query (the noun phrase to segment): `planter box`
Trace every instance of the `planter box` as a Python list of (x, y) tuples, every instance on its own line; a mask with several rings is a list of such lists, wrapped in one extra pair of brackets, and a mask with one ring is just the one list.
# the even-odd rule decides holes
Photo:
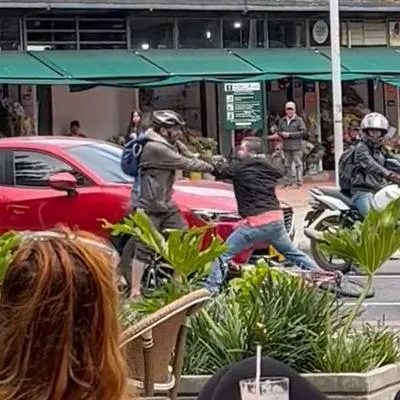
[[(314, 386), (327, 395), (330, 400), (393, 400), (397, 392), (400, 391), (400, 364), (393, 364), (372, 371), (364, 374), (349, 373), (339, 374), (306, 374), (304, 375)], [(180, 387), (180, 399), (185, 400), (192, 400), (196, 399), (198, 394), (209, 378), (209, 376), (183, 376)]]

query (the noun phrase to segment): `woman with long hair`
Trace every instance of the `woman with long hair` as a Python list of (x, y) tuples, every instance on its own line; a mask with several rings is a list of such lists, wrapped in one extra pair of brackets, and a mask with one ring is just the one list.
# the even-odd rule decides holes
[(81, 231), (72, 232), (63, 227), (52, 231), (40, 232), (26, 236), (14, 255), (6, 273), (1, 289), (0, 300), (0, 399), (8, 400), (120, 400), (124, 397), (126, 385), (125, 361), (119, 348), (118, 293), (114, 266), (118, 259), (117, 253), (95, 236)]
[(131, 140), (136, 138), (142, 131), (141, 126), (142, 114), (138, 109), (134, 109), (131, 113), (130, 118), (130, 120), (125, 137), (125, 143), (129, 142)]

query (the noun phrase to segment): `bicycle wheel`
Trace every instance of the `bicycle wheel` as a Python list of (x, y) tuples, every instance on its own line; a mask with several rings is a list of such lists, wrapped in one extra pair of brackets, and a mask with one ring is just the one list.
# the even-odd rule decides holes
[[(343, 276), (339, 285), (333, 283), (325, 284), (321, 285), (321, 289), (330, 291), (334, 293), (339, 297), (355, 298), (359, 298), (365, 290), (365, 284), (359, 280), (345, 276)], [(375, 291), (372, 287), (367, 294), (366, 298), (373, 298), (375, 295)]]

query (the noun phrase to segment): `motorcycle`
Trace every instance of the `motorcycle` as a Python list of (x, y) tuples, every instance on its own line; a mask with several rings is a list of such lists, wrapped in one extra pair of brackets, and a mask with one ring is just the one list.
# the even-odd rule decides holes
[[(351, 228), (356, 221), (362, 221), (362, 216), (354, 206), (350, 197), (343, 194), (339, 188), (325, 187), (316, 187), (311, 189), (310, 194), (311, 197), (309, 203), (311, 210), (306, 214), (304, 234), (310, 240), (311, 254), (319, 266), (328, 271), (339, 271), (344, 274), (357, 270), (356, 266), (346, 260), (339, 260), (335, 264), (333, 257), (326, 255), (321, 249), (319, 245), (321, 238), (323, 232), (336, 230), (342, 228)], [(382, 210), (392, 201), (400, 197), (400, 189), (398, 185), (391, 184), (384, 187), (373, 196), (372, 203), (372, 207), (377, 210)]]

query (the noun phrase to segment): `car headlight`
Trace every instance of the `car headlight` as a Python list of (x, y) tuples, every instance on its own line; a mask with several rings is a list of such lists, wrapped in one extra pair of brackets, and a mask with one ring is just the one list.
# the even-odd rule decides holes
[(218, 210), (198, 209), (191, 209), (192, 212), (199, 218), (206, 222), (237, 222), (241, 220), (241, 218), (239, 215)]

